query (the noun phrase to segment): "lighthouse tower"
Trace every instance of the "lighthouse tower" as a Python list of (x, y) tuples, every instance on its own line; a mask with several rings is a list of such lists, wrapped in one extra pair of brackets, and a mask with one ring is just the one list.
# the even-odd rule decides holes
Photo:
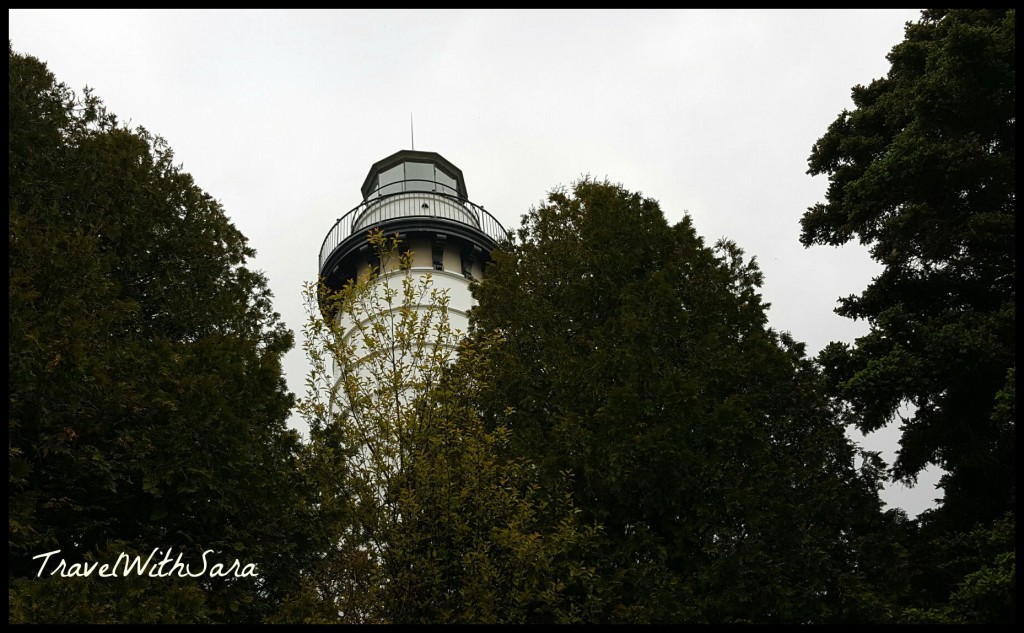
[[(467, 313), (473, 302), (469, 287), (472, 279), (480, 279), (493, 248), (507, 234), (501, 224), (482, 207), (469, 200), (462, 170), (437, 153), (403, 149), (373, 164), (362, 185), (362, 202), (337, 220), (324, 239), (319, 256), (319, 271), (326, 285), (335, 291), (376, 264), (376, 255), (367, 240), (368, 232), (376, 227), (389, 236), (398, 235), (404, 248), (412, 251), (412, 275), (421, 277), (430, 274), (433, 288), (448, 292), (448, 314), (451, 327), (465, 332), (468, 327)], [(392, 274), (381, 270), (382, 275)]]
[[(362, 202), (338, 219), (324, 238), (319, 255), (320, 277), (329, 290), (337, 291), (374, 269), (378, 274), (354, 288), (368, 301), (344, 302), (343, 308), (322, 297), (321, 309), (331, 325), (333, 374), (323, 377), (334, 383), (327, 400), (334, 419), (344, 421), (339, 427), (341, 443), (356, 450), (348, 456), (351, 475), (363, 483), (356, 494), (364, 502), (395, 511), (392, 487), (411, 453), (418, 417), (415, 400), (454, 356), (455, 330), (468, 331), (468, 313), (473, 303), (469, 284), (481, 277), (495, 245), (507, 235), (499, 222), (480, 206), (469, 201), (462, 171), (437, 153), (404, 149), (373, 164), (362, 186)], [(407, 269), (377, 261), (378, 254), (367, 238), (377, 228), (388, 237), (399, 236), (400, 249), (411, 251), (411, 266)], [(430, 288), (430, 294), (394, 294), (395, 289)], [(417, 335), (401, 336), (410, 320)], [(430, 295), (434, 292), (447, 293), (447, 304)]]

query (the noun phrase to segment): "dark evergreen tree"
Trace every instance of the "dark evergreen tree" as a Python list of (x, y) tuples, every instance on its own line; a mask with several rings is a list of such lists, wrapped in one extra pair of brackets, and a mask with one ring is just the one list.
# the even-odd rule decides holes
[[(316, 551), (316, 530), (297, 461), (302, 444), (285, 423), (293, 402), (282, 376), (281, 357), (292, 346), (292, 336), (277, 319), (264, 277), (244, 265), (254, 253), (218, 203), (176, 165), (168, 145), (144, 130), (121, 126), (88, 91), (82, 99), (56, 80), (39, 59), (15, 53), (9, 42), (9, 588), (11, 621), (74, 622), (257, 621), (280, 608), (306, 558)], [(64, 578), (42, 574), (33, 556), (60, 549), (60, 558), (114, 563), (119, 552), (149, 554), (154, 548), (169, 549), (198, 571), (206, 549), (208, 562), (257, 564), (256, 578), (98, 578)]]
[[(802, 243), (840, 245), (857, 237), (885, 269), (860, 295), (841, 299), (838, 314), (868, 321), (872, 330), (852, 346), (833, 344), (820, 357), (854, 421), (866, 433), (899, 420), (903, 432), (893, 475), (910, 483), (929, 463), (943, 468), (944, 514), (949, 523), (968, 530), (976, 521), (992, 521), (1013, 507), (1015, 451), (1014, 381), (1015, 361), (1015, 23), (1013, 10), (932, 10), (906, 29), (906, 39), (890, 52), (891, 69), (887, 77), (853, 89), (854, 112), (843, 112), (813, 148), (809, 173), (829, 175), (828, 201), (812, 207), (802, 220)], [(902, 419), (897, 413), (903, 404), (912, 405), (912, 412)]]
[[(915, 536), (916, 586), (926, 612), (955, 621), (1013, 621), (1012, 538), (1015, 514), (1015, 17), (1014, 9), (942, 10), (925, 10), (919, 22), (907, 24), (904, 41), (891, 49), (889, 75), (853, 89), (854, 111), (843, 111), (811, 151), (809, 173), (829, 176), (826, 202), (811, 207), (802, 220), (802, 243), (838, 245), (857, 238), (885, 268), (860, 295), (841, 299), (838, 314), (867, 321), (871, 330), (852, 345), (833, 343), (819, 355), (835, 394), (845, 403), (847, 419), (867, 432), (898, 422), (902, 431), (899, 451), (890, 473), (895, 479), (910, 483), (930, 464), (945, 470), (938, 486), (945, 492), (940, 507), (923, 515)], [(985, 552), (966, 556), (963, 544), (980, 534), (990, 534), (992, 543), (1003, 543), (1000, 556)]]
[(886, 534), (892, 517), (881, 516), (875, 461), (859, 470), (853, 449), (823, 394), (818, 373), (798, 342), (768, 328), (760, 294), (761, 272), (728, 240), (708, 248), (686, 218), (670, 227), (657, 203), (613, 184), (583, 180), (525, 216), (516, 240), (498, 250), (475, 294), (480, 304), (471, 312), (474, 336), (500, 336), (480, 398), (488, 422), (510, 428), (512, 446), (536, 464), (542, 481), (555, 481), (567, 470), (575, 483), (574, 497), (586, 521), (604, 526), (603, 550), (594, 562), (609, 597), (602, 620), (639, 622), (799, 622), (885, 620), (888, 596), (899, 592), (901, 551)]

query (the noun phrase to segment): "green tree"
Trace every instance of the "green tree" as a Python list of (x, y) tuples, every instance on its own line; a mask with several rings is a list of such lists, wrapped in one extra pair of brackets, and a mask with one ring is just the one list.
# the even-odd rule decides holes
[(762, 274), (732, 242), (706, 247), (687, 217), (670, 227), (657, 203), (613, 184), (584, 179), (525, 216), (516, 240), (496, 251), (485, 280), (474, 291), (479, 304), (470, 315), (473, 336), (499, 336), (480, 399), (488, 424), (509, 428), (513, 450), (537, 464), (541, 483), (555, 480), (568, 470), (583, 521), (604, 525), (600, 551), (590, 560), (609, 599), (598, 619), (615, 622), (784, 622), (885, 620), (888, 594), (899, 593), (901, 551), (886, 534), (893, 519), (880, 515), (876, 461), (867, 455), (864, 469), (855, 468), (855, 453), (823, 394), (818, 374), (799, 343), (766, 327), (765, 307), (758, 292)]
[[(257, 621), (276, 611), (286, 599), (309, 551), (317, 550), (312, 508), (304, 498), (308, 485), (297, 467), (302, 443), (284, 424), (293, 403), (282, 376), (281, 357), (293, 343), (274, 311), (264, 277), (244, 265), (254, 253), (219, 205), (176, 165), (165, 142), (143, 130), (122, 126), (88, 90), (80, 99), (35, 58), (15, 53), (9, 42), (9, 589), (11, 621), (66, 622)], [(38, 575), (37, 555), (57, 549), (71, 562), (91, 559), (112, 564), (119, 552), (148, 554), (155, 548), (170, 549), (198, 570), (204, 550), (212, 550), (211, 561), (257, 564), (256, 578), (72, 578)]]
[(867, 433), (898, 421), (902, 432), (897, 457), (890, 472), (893, 478), (912, 484), (923, 469), (933, 464), (945, 470), (939, 484), (945, 495), (937, 509), (923, 513), (908, 545), (913, 552), (915, 603), (906, 615), (912, 621), (1012, 622), (1014, 615), (1013, 538), (991, 538), (1004, 549), (966, 554), (962, 543), (979, 540), (978, 534), (1003, 535), (1014, 532), (1015, 483), (1015, 10), (925, 10), (919, 22), (907, 24), (904, 41), (891, 49), (889, 75), (853, 89), (854, 111), (843, 111), (811, 151), (809, 173), (829, 176), (826, 202), (815, 205), (802, 217), (802, 243), (839, 245), (857, 238), (885, 268), (861, 294), (841, 299), (836, 313), (869, 322), (870, 332), (851, 345), (832, 343), (819, 356), (834, 392), (844, 404), (847, 419)]
[(506, 623), (578, 621), (592, 602), (587, 583), (590, 571), (578, 563), (597, 529), (580, 525), (570, 497), (535, 486), (530, 464), (507, 453), (507, 430), (484, 428), (475, 409), (476, 394), (487, 375), (480, 368), (488, 345), (464, 345), (448, 323), (448, 297), (434, 288), (431, 276), (411, 272), (411, 251), (399, 256), (397, 240), (374, 230), (369, 237), (380, 263), (335, 293), (321, 286), (307, 288), (308, 319), (304, 345), (313, 367), (308, 382), (308, 395), (299, 406), (310, 425), (311, 458), (322, 486), (319, 504), (330, 512), (336, 539), (312, 583), (342, 621), (404, 623)]
[(991, 522), (1013, 508), (1015, 472), (1015, 14), (1014, 10), (942, 10), (926, 10), (918, 23), (907, 24), (905, 39), (887, 56), (892, 66), (886, 77), (852, 89), (855, 110), (842, 112), (812, 149), (809, 173), (828, 175), (827, 201), (813, 206), (802, 219), (802, 244), (840, 245), (857, 237), (885, 269), (860, 295), (841, 299), (837, 314), (867, 321), (871, 331), (851, 345), (833, 343), (819, 356), (836, 390), (848, 407), (848, 419), (867, 433), (899, 420), (902, 433), (892, 476), (911, 484), (928, 464), (942, 467), (942, 519), (957, 529), (970, 530), (976, 522)]
[(913, 587), (918, 596), (905, 611), (902, 620), (913, 623), (1012, 624), (1015, 620), (1016, 587), (1015, 580), (1015, 516), (1008, 513), (988, 526), (979, 526), (967, 532), (953, 532), (934, 522), (927, 515), (919, 522), (909, 544), (915, 564)]

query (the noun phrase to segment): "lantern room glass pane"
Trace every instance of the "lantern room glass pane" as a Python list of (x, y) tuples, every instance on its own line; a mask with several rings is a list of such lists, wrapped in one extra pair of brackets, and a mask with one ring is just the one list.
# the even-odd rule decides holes
[(411, 162), (407, 162), (405, 165), (406, 191), (432, 191), (435, 189), (434, 180), (434, 165), (429, 163)]
[(457, 196), (458, 194), (456, 180), (441, 170), (441, 169), (437, 169), (435, 175), (435, 181), (439, 184), (438, 191), (450, 195)]
[(385, 195), (393, 193), (397, 193), (402, 190), (400, 182), (404, 179), (403, 166), (401, 164), (379, 173), (379, 188), (378, 195)]

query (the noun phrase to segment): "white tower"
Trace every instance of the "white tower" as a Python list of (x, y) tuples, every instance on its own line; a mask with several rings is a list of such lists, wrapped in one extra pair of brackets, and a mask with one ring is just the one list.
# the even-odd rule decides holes
[(468, 328), (468, 312), (473, 302), (469, 287), (471, 280), (480, 279), (494, 246), (507, 235), (502, 225), (482, 207), (469, 201), (462, 171), (437, 153), (404, 149), (372, 165), (362, 187), (363, 201), (339, 219), (324, 238), (319, 257), (319, 272), (329, 288), (336, 290), (375, 264), (375, 253), (366, 240), (370, 229), (379, 228), (388, 236), (398, 234), (404, 247), (413, 253), (412, 274), (419, 277), (430, 275), (433, 288), (448, 292), (448, 316), (451, 329), (465, 332)]
[[(338, 325), (343, 361), (333, 366), (330, 408), (344, 417), (342, 443), (360, 448), (350, 459), (349, 468), (357, 481), (362, 481), (361, 500), (397, 513), (394, 499), (389, 495), (397, 474), (404, 469), (417, 419), (412, 402), (453, 353), (452, 330), (468, 330), (468, 312), (473, 302), (469, 287), (473, 279), (479, 279), (495, 245), (507, 235), (501, 225), (484, 209), (468, 200), (462, 171), (437, 153), (403, 150), (373, 164), (362, 186), (363, 201), (334, 224), (323, 241), (319, 258), (320, 275), (328, 289), (336, 291), (372, 267), (377, 268), (376, 251), (367, 240), (370, 229), (379, 229), (387, 236), (398, 235), (402, 247), (412, 251), (411, 270), (382, 270), (371, 282), (371, 297), (388, 297), (391, 288), (422, 285), (448, 294), (446, 328), (427, 338), (410, 339), (393, 336), (407, 312), (390, 301), (369, 301), (366, 308), (349, 306), (340, 313), (324, 314)], [(411, 306), (417, 319), (430, 320), (438, 309), (429, 299)], [(376, 324), (393, 335), (386, 347), (368, 343), (367, 332), (374, 332)]]

